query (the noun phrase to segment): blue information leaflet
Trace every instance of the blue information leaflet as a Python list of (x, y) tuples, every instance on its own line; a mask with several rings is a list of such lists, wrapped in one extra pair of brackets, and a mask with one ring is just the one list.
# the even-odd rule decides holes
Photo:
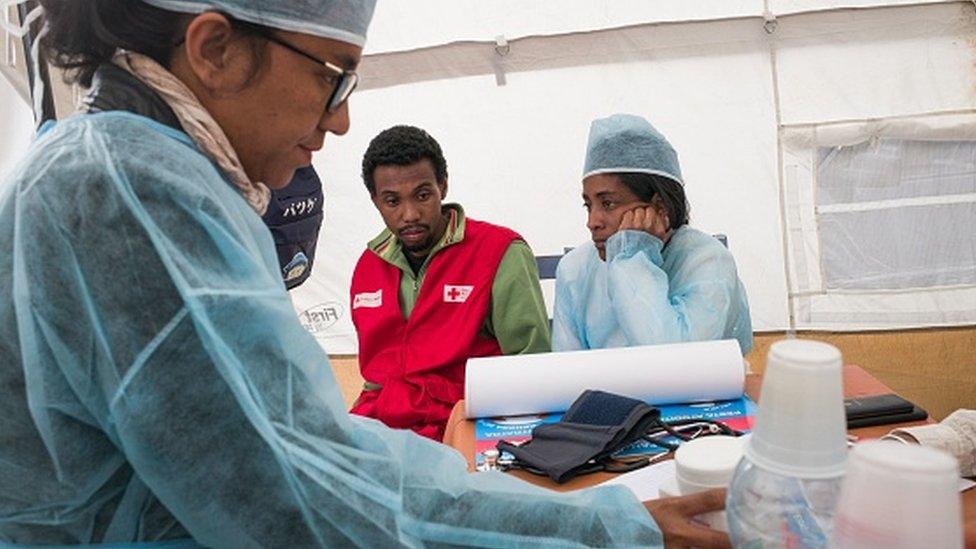
[[(671, 422), (684, 420), (703, 419), (719, 422), (737, 431), (748, 432), (752, 429), (757, 404), (745, 396), (740, 399), (705, 403), (664, 405), (658, 407), (663, 421)], [(531, 432), (538, 425), (558, 422), (562, 416), (562, 412), (557, 414), (534, 415), (479, 419), (475, 422), (475, 461), (478, 466), (484, 462), (483, 452), (487, 449), (494, 448), (499, 440), (505, 440), (512, 443), (519, 443), (531, 439)], [(667, 452), (666, 448), (654, 444), (645, 440), (639, 440), (616, 453), (614, 457), (625, 457), (641, 455), (652, 455)], [(513, 457), (507, 453), (502, 453), (501, 460), (509, 460)], [(673, 437), (665, 437), (666, 442), (679, 442)]]

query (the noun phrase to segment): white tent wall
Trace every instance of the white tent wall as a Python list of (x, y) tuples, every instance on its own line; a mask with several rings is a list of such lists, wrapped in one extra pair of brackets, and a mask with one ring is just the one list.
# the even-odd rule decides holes
[(780, 85), (781, 123), (785, 126), (823, 124), (840, 121), (875, 119), (923, 115), (976, 107), (973, 41), (976, 19), (973, 3), (950, 4), (821, 13), (783, 18), (775, 34), (778, 81)]
[(0, 78), (0, 129), (0, 192), (4, 192), (2, 183), (15, 164), (25, 153), (31, 140), (33, 132), (33, 115), (29, 106), (22, 99), (11, 83), (5, 79)]
[(546, 36), (609, 29), (640, 24), (715, 20), (742, 17), (763, 16), (764, 0), (620, 0), (597, 2), (590, 0), (548, 0), (529, 2), (518, 0), (501, 0), (490, 2), (478, 0), (413, 0), (409, 2), (379, 2), (375, 13), (366, 50), (367, 55), (410, 50), (458, 42), (494, 40), (498, 35), (510, 40), (532, 36)]
[(532, 36), (545, 36), (610, 29), (641, 24), (675, 23), (753, 17), (774, 18), (785, 15), (833, 10), (944, 3), (951, 0), (632, 0), (620, 0), (596, 2), (589, 0), (538, 0), (531, 2), (516, 0), (497, 0), (489, 3), (479, 0), (412, 0), (408, 2), (380, 2), (375, 13), (366, 50), (367, 55), (404, 51), (466, 41), (491, 41), (500, 35), (510, 40)]
[(955, 0), (767, 0), (768, 12), (775, 16), (779, 16), (803, 13), (819, 12), (850, 9), (861, 9), (881, 7), (904, 6), (947, 3)]
[[(356, 353), (354, 332), (348, 319), (346, 291), (355, 259), (382, 226), (359, 179), (359, 162), (370, 138), (391, 124), (406, 123), (424, 127), (442, 142), (451, 172), (449, 197), (463, 203), (471, 215), (514, 227), (540, 255), (558, 253), (587, 239), (579, 195), (579, 177), (589, 120), (621, 110), (645, 115), (675, 144), (685, 172), (693, 225), (712, 233), (727, 233), (750, 299), (756, 331), (802, 329), (863, 330), (972, 323), (976, 308), (968, 291), (950, 287), (935, 302), (927, 289), (910, 301), (884, 294), (842, 298), (797, 282), (798, 250), (817, 242), (814, 205), (796, 203), (786, 181), (806, 165), (819, 144), (800, 149), (789, 139), (799, 128), (814, 133), (843, 121), (911, 118), (974, 108), (972, 30), (976, 21), (972, 3), (911, 3), (918, 5), (870, 8), (879, 2), (807, 2), (801, 14), (776, 17), (775, 25), (764, 25), (764, 18), (739, 15), (789, 7), (774, 2), (770, 7), (755, 3), (702, 4), (702, 12), (733, 19), (637, 25), (570, 34), (549, 34), (537, 12), (552, 8), (549, 2), (534, 4), (515, 17), (516, 7), (498, 11), (519, 22), (506, 37), (528, 32), (531, 21), (539, 35), (509, 41), (504, 49), (493, 42), (461, 42), (367, 56), (362, 67), (364, 85), (353, 101), (353, 126), (348, 136), (328, 143), (330, 152), (316, 162), (326, 179), (327, 218), (315, 273), (308, 283), (294, 292), (296, 307), (330, 353)], [(379, 4), (378, 23), (395, 11), (401, 35), (424, 25), (434, 3), (427, 2), (413, 15), (397, 3)], [(793, 226), (781, 219), (784, 212), (814, 220), (814, 238), (798, 242), (783, 235)], [(455, 29), (454, 39), (471, 38), (474, 31), (446, 23), (456, 7), (448, 9), (437, 29)], [(673, 10), (654, 20), (685, 18), (677, 4), (660, 3)], [(811, 302), (834, 303), (845, 303), (809, 316)], [(597, 16), (592, 28), (610, 24)], [(818, 11), (825, 7), (862, 8)], [(551, 282), (543, 286), (551, 299)]]
[[(33, 137), (35, 125), (30, 96), (23, 40), (0, 29), (0, 185), (10, 169), (25, 153)], [(62, 71), (50, 67), (51, 86), (56, 110), (59, 119), (74, 112), (74, 105), (79, 96), (79, 90), (69, 86), (64, 82)], [(16, 6), (6, 6), (0, 14), (16, 26), (19, 20)]]
[[(27, 105), (30, 101), (26, 72), (23, 68), (23, 47), (21, 39), (0, 29), (0, 36), (2, 40), (0, 44), (0, 74), (17, 92)], [(9, 6), (0, 11), (0, 17), (5, 17), (11, 21), (17, 21), (16, 7)]]
[[(976, 76), (973, 69), (973, 33), (976, 17), (971, 3), (801, 15), (779, 30), (776, 50), (782, 125), (782, 179), (790, 255), (791, 295), (796, 329), (862, 330), (976, 324), (976, 265), (965, 258), (976, 245), (972, 230), (959, 231), (976, 223), (976, 168), (971, 155), (967, 165), (956, 163), (953, 176), (939, 175), (939, 165), (949, 164), (959, 144), (976, 142)], [(897, 181), (908, 174), (861, 174), (863, 189), (851, 189), (851, 195), (879, 194), (881, 185), (897, 191), (900, 184), (910, 191), (910, 199), (873, 201), (835, 205), (817, 204), (828, 183), (818, 163), (821, 151), (837, 152), (886, 139), (905, 144), (948, 143), (927, 164), (933, 173), (913, 174), (910, 182)], [(935, 269), (932, 256), (956, 254), (970, 276), (956, 276), (956, 283), (891, 285), (884, 287), (831, 288), (824, 278), (831, 265), (825, 254), (849, 248), (854, 261), (865, 264), (876, 263), (892, 270), (898, 262), (894, 255), (908, 255), (923, 248), (927, 259), (910, 266), (914, 272)], [(837, 212), (851, 212), (873, 210), (872, 220), (853, 233), (834, 230)], [(887, 258), (859, 249), (859, 241), (873, 241), (875, 250), (886, 249)], [(906, 162), (907, 150), (894, 155)]]
[[(817, 150), (851, 147), (866, 143), (867, 149), (890, 148), (887, 142), (943, 143), (943, 147), (935, 150), (940, 158), (920, 160), (925, 164), (950, 166), (961, 144), (969, 144), (966, 153), (972, 158), (972, 143), (976, 143), (976, 113), (921, 116), (907, 119), (788, 128), (784, 131), (785, 179), (787, 209), (794, 214), (787, 217), (794, 289), (792, 293), (798, 328), (842, 329), (853, 324), (893, 328), (927, 326), (976, 324), (976, 268), (973, 261), (972, 231), (960, 231), (960, 226), (970, 226), (976, 204), (976, 186), (970, 176), (967, 186), (912, 174), (916, 190), (936, 181), (946, 194), (825, 206), (816, 204), (818, 159)], [(902, 254), (909, 257), (923, 248), (928, 261), (915, 261), (918, 265), (907, 276), (925, 276), (929, 271), (959, 280), (955, 284), (899, 289), (829, 289), (821, 266), (829, 262), (822, 257), (843, 247), (852, 248), (866, 265), (872, 261), (871, 255), (856, 251), (858, 247), (850, 241), (829, 249), (821, 249), (824, 217), (835, 211), (891, 213), (909, 223), (920, 221), (917, 226), (901, 226), (897, 223), (881, 223), (859, 236), (872, 238), (883, 247), (885, 242), (892, 241), (905, 248)], [(939, 249), (951, 252), (958, 264), (939, 265)], [(896, 152), (907, 164), (911, 158), (910, 150), (900, 150)], [(963, 215), (962, 224), (955, 218), (953, 212)], [(884, 276), (890, 278), (899, 274), (888, 271)]]
[[(33, 126), (33, 116), (29, 103), (28, 86), (26, 76), (22, 70), (23, 65), (22, 44), (20, 39), (0, 31), (0, 185), (18, 159), (23, 156), (32, 138)], [(16, 21), (15, 10), (11, 7), (7, 7), (0, 17), (6, 16)]]

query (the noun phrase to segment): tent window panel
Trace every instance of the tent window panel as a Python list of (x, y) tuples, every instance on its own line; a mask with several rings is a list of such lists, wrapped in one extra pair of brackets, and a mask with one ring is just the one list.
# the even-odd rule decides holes
[(853, 146), (819, 148), (817, 174), (817, 205), (822, 206), (952, 195), (968, 195), (976, 193), (976, 141), (923, 141), (885, 138), (872, 140)]
[(821, 242), (821, 260), (826, 289), (864, 290), (905, 289), (976, 284), (976, 213), (976, 201), (955, 203), (820, 213), (818, 217)]

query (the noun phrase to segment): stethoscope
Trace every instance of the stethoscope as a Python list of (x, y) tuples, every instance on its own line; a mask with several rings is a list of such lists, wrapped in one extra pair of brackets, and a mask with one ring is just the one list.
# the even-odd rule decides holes
[[(643, 454), (621, 458), (612, 458), (598, 462), (591, 459), (590, 468), (580, 474), (598, 471), (617, 472), (629, 472), (671, 458), (681, 443), (707, 436), (722, 435), (738, 437), (744, 434), (717, 421), (702, 419), (688, 419), (666, 422), (658, 420), (641, 439), (659, 448), (663, 448), (665, 452), (656, 452), (651, 455)], [(489, 448), (481, 453), (483, 461), (475, 468), (479, 471), (499, 471), (522, 470), (545, 477), (546, 473), (517, 460), (509, 454), (500, 452), (497, 448)], [(668, 439), (678, 439), (677, 442)]]

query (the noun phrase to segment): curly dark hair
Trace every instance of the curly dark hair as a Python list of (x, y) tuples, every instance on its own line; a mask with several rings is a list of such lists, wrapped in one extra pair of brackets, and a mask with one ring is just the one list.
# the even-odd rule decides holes
[(362, 164), (362, 178), (371, 195), (375, 193), (374, 171), (379, 167), (385, 165), (408, 166), (425, 159), (431, 162), (438, 183), (446, 183), (448, 175), (447, 165), (439, 143), (424, 130), (413, 126), (397, 125), (383, 131), (373, 138), (365, 152)]

